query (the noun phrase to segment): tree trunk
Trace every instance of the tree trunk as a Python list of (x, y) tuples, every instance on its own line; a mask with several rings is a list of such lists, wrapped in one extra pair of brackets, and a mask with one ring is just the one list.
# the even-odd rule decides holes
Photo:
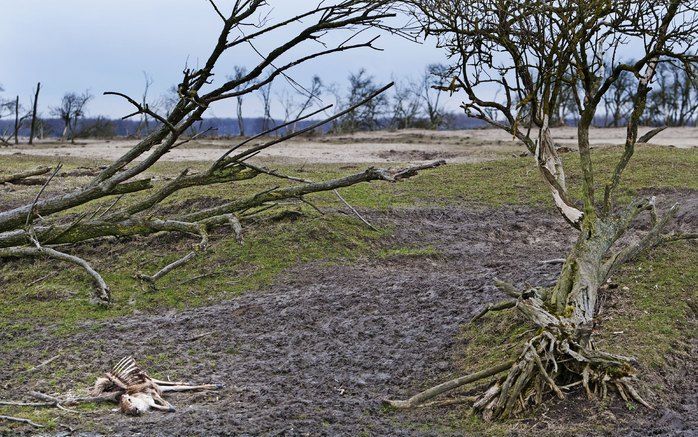
[[(532, 289), (519, 293), (515, 308), (539, 328), (536, 335), (527, 342), (522, 353), (506, 374), (495, 382), (473, 406), (487, 419), (505, 419), (530, 405), (542, 402), (544, 395), (552, 392), (560, 398), (564, 397), (559, 385), (582, 384), (589, 398), (605, 397), (609, 388), (615, 388), (625, 400), (631, 398), (647, 406), (631, 383), (635, 378), (634, 359), (597, 350), (593, 338), (594, 319), (596, 315), (599, 290), (619, 265), (645, 250), (663, 241), (662, 231), (677, 209), (673, 208), (661, 220), (657, 217), (653, 201), (634, 201), (625, 211), (615, 216), (601, 219), (586, 220), (581, 228), (579, 238), (563, 265), (557, 284), (551, 289)], [(613, 254), (611, 248), (626, 231), (635, 217), (643, 211), (652, 211), (653, 228), (637, 242)]]
[(37, 114), (38, 100), (41, 85), (40, 81), (37, 86), (33, 103), (32, 117), (30, 131), (29, 142), (30, 146), (33, 142), (35, 131)]
[(238, 97), (237, 100), (237, 119), (239, 132), (239, 136), (245, 136), (244, 121), (242, 107), (243, 100), (242, 97)]
[(77, 117), (74, 117), (74, 118), (71, 123), (70, 119), (68, 122), (69, 127), (71, 144), (75, 144), (75, 138), (77, 126)]
[(14, 134), (14, 143), (17, 144), (19, 143), (18, 139), (19, 127), (20, 129), (19, 122), (19, 96), (16, 97), (15, 106), (15, 113)]
[(70, 121), (67, 121), (63, 120), (64, 122), (64, 128), (61, 137), (61, 141), (64, 142), (66, 141), (68, 134)]

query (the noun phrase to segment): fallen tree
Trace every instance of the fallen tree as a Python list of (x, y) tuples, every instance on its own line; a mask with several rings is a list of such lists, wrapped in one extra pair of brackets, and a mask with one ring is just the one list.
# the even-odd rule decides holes
[(29, 178), (33, 176), (43, 175), (50, 172), (52, 168), (41, 166), (34, 169), (28, 170), (13, 174), (5, 175), (0, 175), (0, 185), (7, 183), (16, 183), (25, 179)]
[[(60, 169), (59, 165), (45, 182), (32, 202), (0, 213), (0, 258), (25, 257), (48, 257), (82, 266), (96, 282), (94, 301), (108, 305), (111, 301), (109, 286), (87, 261), (63, 252), (63, 246), (106, 237), (125, 237), (167, 232), (198, 236), (200, 241), (189, 254), (152, 275), (141, 274), (141, 278), (152, 283), (206, 249), (209, 231), (212, 227), (230, 225), (238, 238), (242, 219), (285, 200), (304, 200), (305, 195), (377, 180), (394, 182), (414, 175), (418, 170), (438, 166), (441, 162), (407, 169), (393, 170), (371, 168), (356, 174), (322, 182), (310, 182), (287, 177), (247, 162), (261, 151), (341, 117), (373, 99), (392, 85), (386, 86), (349, 108), (304, 129), (269, 140), (269, 134), (328, 110), (328, 105), (234, 145), (202, 172), (191, 172), (186, 169), (170, 182), (156, 184), (146, 172), (167, 153), (198, 137), (181, 138), (203, 115), (212, 103), (249, 94), (279, 78), (291, 80), (286, 73), (295, 66), (323, 56), (361, 48), (373, 48), (374, 37), (362, 43), (355, 40), (368, 28), (382, 28), (381, 21), (392, 16), (386, 1), (353, 1), (321, 2), (317, 7), (276, 23), (263, 18), (261, 26), (256, 20), (256, 15), (268, 12), (269, 5), (263, 0), (234, 1), (233, 11), (226, 15), (212, 0), (211, 5), (223, 24), (219, 38), (203, 67), (197, 70), (185, 69), (178, 90), (180, 100), (166, 118), (123, 93), (109, 92), (104, 94), (124, 97), (136, 110), (124, 118), (145, 114), (158, 122), (159, 127), (122, 156), (97, 173), (89, 183), (63, 195), (42, 196)], [(176, 211), (158, 217), (157, 206), (178, 191), (215, 184), (226, 184), (233, 188), (235, 183), (268, 174), (298, 181), (295, 186), (275, 187), (212, 208), (189, 211)], [(284, 35), (287, 40), (260, 58), (258, 65), (213, 87), (214, 68), (223, 54), (247, 47), (258, 52), (253, 44), (271, 34)], [(322, 44), (320, 50), (309, 44), (320, 42), (329, 32), (348, 31), (351, 37), (336, 46)], [(38, 170), (10, 176), (0, 181), (22, 179), (49, 170)], [(71, 212), (75, 209), (102, 200), (107, 201), (78, 214)], [(293, 51), (304, 50), (300, 55)]]
[[(695, 61), (698, 23), (692, 18), (698, 7), (695, 1), (640, 2), (632, 1), (502, 1), (408, 0), (425, 33), (436, 36), (454, 60), (450, 72), (453, 79), (447, 91), (462, 91), (467, 99), (462, 105), (466, 113), (508, 133), (525, 145), (532, 155), (561, 215), (579, 235), (563, 264), (556, 286), (522, 290), (501, 281), (496, 284), (510, 299), (485, 308), (482, 313), (515, 309), (537, 328), (517, 359), (434, 387), (407, 400), (387, 401), (396, 408), (410, 408), (462, 385), (496, 376), (490, 387), (476, 397), (471, 405), (487, 419), (506, 419), (552, 394), (563, 399), (565, 389), (581, 385), (589, 397), (605, 397), (609, 389), (616, 389), (623, 399), (650, 405), (640, 396), (633, 358), (597, 350), (594, 340), (595, 318), (599, 308), (599, 290), (619, 266), (656, 245), (682, 238), (696, 238), (696, 234), (668, 233), (667, 226), (678, 210), (678, 204), (660, 214), (653, 199), (636, 199), (623, 207), (614, 208), (614, 194), (639, 141), (648, 142), (662, 129), (655, 130), (638, 139), (638, 128), (658, 64), (668, 62), (686, 66)], [(638, 77), (623, 151), (604, 188), (603, 197), (597, 195), (588, 133), (604, 95), (624, 74)], [(550, 119), (555, 113), (563, 87), (572, 91), (578, 113), (578, 143), (581, 172), (581, 200), (575, 199), (568, 188), (565, 173), (550, 130)], [(622, 240), (638, 215), (646, 213), (652, 218), (650, 231)], [(636, 42), (644, 51), (633, 61), (623, 58), (625, 47)], [(502, 99), (488, 98), (494, 85), (501, 91)]]

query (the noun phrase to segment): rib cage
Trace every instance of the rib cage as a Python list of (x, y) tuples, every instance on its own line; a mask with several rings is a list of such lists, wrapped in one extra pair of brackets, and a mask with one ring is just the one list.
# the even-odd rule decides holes
[(146, 373), (138, 367), (132, 356), (125, 357), (115, 365), (109, 373), (109, 375), (123, 384), (127, 390), (127, 388), (147, 382), (149, 379)]

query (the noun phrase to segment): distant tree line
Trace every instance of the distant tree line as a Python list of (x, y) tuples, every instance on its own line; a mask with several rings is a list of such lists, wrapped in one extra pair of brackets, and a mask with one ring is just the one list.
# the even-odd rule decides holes
[[(678, 65), (673, 62), (668, 61), (659, 64), (651, 90), (647, 98), (647, 105), (640, 120), (641, 124), (649, 126), (698, 126), (698, 64)], [(603, 115), (597, 117), (594, 124), (598, 127), (619, 127), (625, 125), (635, 105), (638, 78), (626, 71), (621, 73), (617, 81), (612, 84), (608, 92), (602, 97)], [(577, 103), (574, 90), (568, 87), (561, 92), (558, 108), (552, 121), (557, 125), (568, 124), (576, 124), (576, 120), (572, 116), (582, 102)], [(610, 71), (610, 64), (605, 68)], [(632, 59), (628, 64), (633, 64)]]
[[(259, 87), (257, 94), (263, 109), (261, 117), (245, 117), (245, 101), (242, 95), (234, 99), (236, 118), (213, 118), (202, 120), (190, 129), (190, 134), (214, 136), (236, 136), (255, 135), (281, 125), (287, 125), (276, 134), (286, 133), (307, 127), (312, 117), (304, 121), (288, 123), (309, 114), (318, 114), (329, 99), (334, 102), (333, 112), (338, 113), (364, 99), (383, 86), (363, 68), (349, 75), (345, 84), (325, 84), (318, 75), (305, 85), (288, 78), (289, 86), (277, 93), (272, 88), (272, 83)], [(483, 127), (482, 121), (449, 111), (444, 105), (453, 73), (443, 64), (428, 65), (421, 77), (396, 80), (392, 92), (382, 94), (316, 133), (348, 133), (386, 129), (462, 129)], [(49, 107), (48, 118), (37, 110), (41, 83), (36, 89), (27, 106), (22, 105), (20, 97), (6, 98), (0, 85), (0, 144), (18, 143), (20, 137), (28, 137), (31, 144), (35, 138), (58, 137), (63, 141), (75, 142), (77, 138), (143, 137), (158, 127), (158, 122), (144, 113), (137, 114), (139, 119), (111, 119), (104, 117), (87, 117), (87, 106), (94, 97), (89, 91), (65, 93), (58, 105)], [(697, 126), (698, 117), (698, 65), (681, 66), (666, 62), (658, 65), (658, 69), (641, 122), (650, 126)], [(637, 78), (625, 71), (612, 86), (601, 102), (605, 111), (593, 121), (596, 127), (619, 127), (625, 124), (634, 105)], [(140, 104), (167, 115), (179, 99), (177, 87), (171, 87), (166, 94), (155, 99), (149, 96), (154, 79), (144, 71), (144, 86)], [(558, 106), (551, 121), (554, 125), (577, 125), (574, 116), (580, 103), (573, 88), (562, 89)], [(244, 77), (248, 70), (237, 65), (229, 78)], [(273, 105), (280, 107), (283, 117), (272, 117)], [(525, 113), (526, 105), (524, 101), (521, 106)]]

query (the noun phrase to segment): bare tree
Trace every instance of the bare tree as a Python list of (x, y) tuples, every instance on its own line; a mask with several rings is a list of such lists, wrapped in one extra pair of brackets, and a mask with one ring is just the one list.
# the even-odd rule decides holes
[[(295, 91), (291, 91), (287, 88), (283, 88), (282, 91), (277, 94), (277, 98), (278, 102), (283, 110), (284, 114), (284, 119), (283, 117), (284, 124), (295, 117), (296, 112), (300, 105), (297, 99), (297, 94)], [(288, 130), (293, 130), (291, 126)]]
[(449, 81), (450, 72), (447, 66), (440, 64), (430, 64), (426, 69), (422, 77), (421, 90), (421, 96), (424, 102), (424, 107), (429, 124), (430, 129), (437, 129), (442, 126), (445, 120), (445, 113), (441, 106), (441, 95)]
[(569, 118), (574, 116), (575, 112), (577, 111), (575, 99), (574, 100), (575, 90), (569, 85), (560, 88), (559, 96), (556, 107), (556, 111), (553, 111), (551, 118), (551, 126), (563, 126), (567, 125)]
[[(341, 121), (339, 125), (340, 130), (346, 132), (354, 132), (360, 130), (377, 130), (380, 126), (380, 117), (385, 114), (388, 106), (388, 99), (385, 95), (380, 95), (366, 104), (348, 113)], [(373, 77), (362, 68), (357, 73), (353, 73), (348, 77), (349, 83), (348, 95), (344, 101), (343, 107), (348, 107), (355, 106), (357, 102), (364, 100), (366, 96), (374, 94), (379, 87), (375, 82)]]
[(180, 98), (178, 93), (177, 86), (173, 85), (167, 91), (167, 92), (160, 97), (160, 105), (161, 109), (165, 112), (166, 117), (169, 117), (179, 102)]
[[(245, 95), (241, 94), (236, 97), (236, 111), (238, 128), (238, 132), (240, 136), (245, 136), (245, 125), (243, 113), (243, 108), (244, 96)], [(247, 71), (245, 67), (239, 66), (235, 66), (233, 75), (228, 77), (228, 80), (239, 81), (247, 75)]]
[(30, 114), (24, 112), (24, 108), (20, 103), (20, 97), (16, 96), (15, 100), (4, 102), (8, 110), (14, 114), (14, 122), (11, 136), (14, 140), (14, 144), (19, 144), (19, 133), (23, 126), (25, 122), (30, 116)]
[[(0, 119), (4, 118), (10, 115), (13, 111), (13, 102), (5, 99), (0, 96)], [(0, 135), (0, 141), (4, 144), (9, 144), (9, 139), (11, 136), (7, 131), (3, 131)], [(4, 91), (3, 87), (0, 84), (0, 92)]]
[[(297, 119), (301, 117), (313, 106), (313, 102), (321, 102), (322, 91), (325, 87), (321, 79), (317, 74), (312, 77), (310, 87), (301, 90), (305, 97), (301, 105), (297, 108), (297, 112), (295, 116)], [(297, 123), (294, 123), (291, 127), (291, 131), (297, 130)]]
[(20, 110), (19, 96), (16, 96), (16, 99), (14, 103), (14, 112), (15, 116), (14, 127), (13, 135), (15, 144), (18, 144), (19, 140), (18, 139), (19, 132), (21, 125), (20, 118), (19, 114)]
[[(279, 100), (284, 110), (285, 115), (284, 120), (286, 122), (292, 119), (297, 119), (301, 117), (312, 107), (314, 102), (321, 102), (320, 98), (324, 87), (323, 83), (319, 76), (316, 75), (312, 77), (310, 86), (306, 88), (297, 83), (291, 83), (292, 92), (288, 88), (284, 89), (279, 96)], [(294, 132), (297, 128), (297, 123), (293, 123), (285, 130), (288, 132)], [(298, 101), (296, 96), (301, 95), (302, 100)]]
[(59, 106), (50, 108), (51, 114), (61, 119), (64, 124), (64, 129), (62, 135), (62, 141), (65, 141), (69, 136), (72, 144), (75, 142), (75, 135), (77, 131), (77, 126), (78, 122), (85, 114), (85, 106), (93, 97), (88, 90), (80, 94), (72, 92), (64, 95)]
[[(678, 204), (663, 213), (657, 210), (654, 198), (640, 198), (614, 209), (614, 195), (638, 142), (647, 142), (659, 129), (638, 139), (638, 125), (659, 64), (672, 60), (681, 65), (697, 60), (698, 21), (694, 20), (698, 2), (673, 0), (662, 2), (587, 0), (536, 0), (524, 2), (477, 0), (414, 0), (415, 12), (427, 34), (436, 35), (453, 56), (453, 70), (459, 72), (449, 88), (463, 91), (468, 99), (462, 104), (467, 113), (513, 135), (533, 154), (544, 183), (548, 186), (559, 212), (579, 237), (565, 260), (555, 287), (521, 289), (501, 281), (495, 285), (511, 298), (483, 309), (481, 315), (489, 311), (515, 309), (537, 328), (517, 359), (440, 385), (404, 401), (392, 401), (395, 407), (410, 407), (463, 384), (502, 374), (472, 404), (486, 418), (507, 418), (530, 405), (542, 402), (550, 394), (563, 398), (565, 387), (581, 385), (589, 397), (605, 396), (609, 389), (617, 389), (621, 396), (647, 405), (638, 392), (634, 359), (600, 350), (595, 343), (594, 326), (599, 305), (599, 289), (620, 265), (656, 245), (678, 239), (696, 238), (697, 234), (666, 233), (665, 228), (677, 212)], [(624, 71), (638, 77), (623, 151), (606, 184), (601, 200), (596, 196), (589, 131), (604, 97)], [(576, 199), (568, 188), (562, 161), (555, 150), (550, 123), (564, 85), (572, 88), (580, 117), (577, 130), (581, 173), (581, 200)], [(622, 242), (634, 219), (645, 212), (650, 216), (650, 230)], [(638, 43), (643, 53), (634, 61), (619, 59), (627, 43)], [(492, 85), (499, 87), (506, 97), (503, 102), (489, 98)], [(502, 118), (500, 122), (487, 115), (486, 109), (496, 110)], [(514, 98), (528, 105), (523, 115)], [(603, 57), (613, 53), (608, 65)]]
[[(159, 122), (158, 127), (122, 156), (98, 172), (91, 181), (69, 193), (43, 197), (44, 190), (59, 173), (58, 165), (32, 202), (0, 213), (0, 257), (47, 257), (78, 265), (91, 275), (96, 285), (94, 299), (101, 304), (109, 304), (111, 300), (109, 287), (100, 275), (86, 261), (67, 253), (71, 244), (112, 236), (124, 237), (166, 232), (197, 236), (199, 240), (190, 253), (150, 275), (140, 274), (142, 280), (152, 283), (205, 251), (209, 241), (209, 229), (229, 225), (238, 235), (247, 219), (258, 213), (276, 206), (282, 201), (302, 201), (307, 194), (336, 189), (371, 180), (397, 181), (413, 176), (421, 169), (437, 166), (443, 162), (400, 170), (369, 169), (355, 174), (319, 182), (284, 175), (249, 162), (258, 152), (294, 137), (309, 132), (366, 104), (390, 87), (383, 87), (335, 115), (291, 134), (259, 142), (259, 138), (287, 126), (281, 125), (241, 142), (228, 150), (201, 172), (191, 172), (185, 168), (174, 179), (156, 184), (145, 173), (167, 153), (194, 138), (181, 138), (200, 119), (212, 103), (255, 92), (291, 70), (295, 66), (330, 54), (363, 48), (373, 48), (373, 40), (359, 41), (364, 30), (383, 27), (382, 20), (394, 16), (387, 1), (321, 1), (317, 6), (288, 19), (278, 21), (266, 20), (261, 27), (255, 17), (268, 15), (270, 6), (264, 0), (234, 1), (225, 16), (214, 2), (209, 2), (221, 20), (221, 32), (210, 54), (199, 70), (186, 69), (177, 88), (180, 99), (168, 116), (164, 117), (125, 94), (114, 92), (104, 93), (125, 98), (136, 110), (126, 118), (146, 113)], [(259, 177), (285, 178), (292, 182), (281, 187), (270, 182), (271, 187), (250, 196), (242, 196), (213, 207), (202, 209), (196, 207), (159, 210), (158, 205), (175, 193), (188, 188), (224, 183), (233, 190), (237, 182)], [(222, 55), (232, 54), (257, 41), (279, 40), (270, 36), (284, 34), (285, 40), (266, 53), (244, 77), (213, 86), (211, 79)], [(343, 30), (356, 32), (351, 41), (338, 45), (316, 46), (328, 34)], [(306, 120), (330, 108), (328, 106), (303, 116)], [(60, 113), (76, 114), (76, 110), (71, 106)], [(306, 54), (292, 57), (297, 52)]]
[(90, 120), (86, 120), (76, 134), (76, 137), (83, 138), (103, 138), (101, 139), (113, 138), (116, 134), (116, 129), (113, 121), (103, 116), (98, 116), (97, 118)]
[[(153, 78), (147, 72), (143, 71), (144, 83), (144, 89), (143, 93), (141, 97), (141, 106), (145, 108), (150, 107), (153, 111), (157, 112), (159, 109), (157, 103), (153, 103), (148, 101), (148, 95), (150, 88), (154, 82)], [(136, 137), (141, 137), (148, 134), (150, 129), (150, 124), (149, 120), (150, 116), (146, 113), (142, 113), (140, 116), (140, 121), (135, 133)]]
[[(606, 127), (619, 127), (625, 122), (633, 109), (634, 91), (637, 87), (637, 81), (631, 72), (624, 71), (619, 74), (617, 79), (610, 85), (608, 90), (602, 97), (605, 112), (604, 117)], [(604, 68), (612, 68), (612, 65), (608, 65)], [(634, 62), (631, 59), (630, 63)]]
[(32, 104), (32, 108), (31, 123), (30, 129), (29, 144), (33, 144), (33, 142), (37, 120), (37, 115), (38, 101), (41, 85), (40, 81), (37, 85), (34, 97)]
[(272, 83), (271, 81), (259, 88), (259, 98), (261, 99), (263, 106), (263, 116), (261, 130), (266, 131), (273, 127), (274, 123), (271, 113), (271, 99)]
[(698, 114), (698, 76), (696, 72), (698, 64), (694, 63), (678, 64), (671, 62), (658, 64), (657, 73), (657, 84), (649, 94), (645, 121), (649, 124), (669, 126), (684, 126), (696, 121)]
[(403, 129), (417, 127), (419, 118), (422, 114), (422, 97), (420, 91), (420, 84), (416, 83), (412, 80), (407, 80), (402, 83), (396, 82), (393, 95), (390, 102), (392, 117), (391, 123), (394, 128), (399, 129)]

